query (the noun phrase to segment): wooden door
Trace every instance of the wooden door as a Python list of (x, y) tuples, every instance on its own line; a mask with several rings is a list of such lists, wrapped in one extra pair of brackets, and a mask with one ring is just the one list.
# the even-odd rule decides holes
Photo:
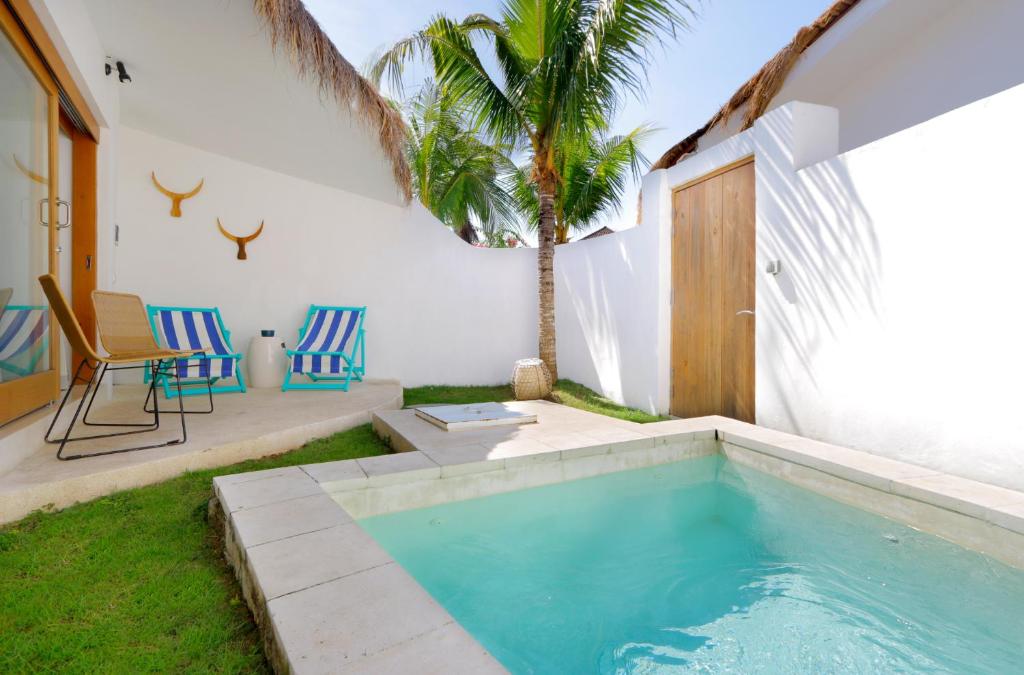
[(753, 422), (755, 417), (754, 404), (755, 190), (753, 158), (749, 158), (687, 184), (673, 193), (672, 319), (670, 412), (682, 418), (716, 414)]

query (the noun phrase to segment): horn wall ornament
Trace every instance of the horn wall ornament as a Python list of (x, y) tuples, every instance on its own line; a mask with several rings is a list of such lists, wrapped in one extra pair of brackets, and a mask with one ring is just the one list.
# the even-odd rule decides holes
[(32, 180), (43, 185), (47, 185), (48, 181), (45, 177), (33, 171), (21, 163), (17, 156), (12, 154), (13, 159), (16, 166), (23, 174)]
[(264, 225), (264, 221), (261, 222), (257, 230), (253, 233), (245, 237), (238, 237), (225, 230), (218, 217), (216, 220), (218, 228), (223, 235), (230, 240), (234, 241), (238, 245), (237, 259), (246, 261), (247, 257), (245, 246), (248, 242), (254, 241), (262, 232)]
[(201, 179), (197, 186), (190, 191), (185, 193), (180, 193), (171, 191), (162, 186), (157, 179), (154, 172), (151, 172), (152, 182), (160, 192), (171, 199), (172, 203), (170, 213), (171, 217), (181, 217), (181, 202), (194, 196), (202, 189), (205, 179)]

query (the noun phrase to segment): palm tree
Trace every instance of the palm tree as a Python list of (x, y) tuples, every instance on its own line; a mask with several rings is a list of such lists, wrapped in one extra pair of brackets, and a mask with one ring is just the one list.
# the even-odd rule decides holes
[[(556, 150), (556, 167), (562, 179), (557, 188), (555, 198), (555, 245), (567, 243), (571, 233), (582, 232), (592, 227), (605, 212), (618, 209), (628, 175), (639, 180), (641, 171), (649, 163), (640, 150), (640, 143), (654, 131), (645, 125), (634, 129), (627, 134), (608, 137), (602, 132), (596, 132), (590, 136), (564, 143)], [(536, 227), (539, 210), (539, 204), (536, 186), (529, 181), (530, 166), (519, 167), (513, 179), (513, 193), (520, 208), (527, 216), (529, 222)]]
[[(554, 307), (554, 275), (555, 201), (558, 188), (565, 178), (558, 173), (556, 149), (567, 140), (583, 137), (611, 117), (625, 92), (640, 96), (644, 80), (641, 70), (653, 45), (686, 24), (682, 11), (691, 11), (685, 0), (504, 0), (500, 21), (478, 13), (459, 22), (440, 14), (422, 30), (396, 44), (382, 55), (373, 69), (378, 77), (387, 71), (397, 90), (401, 85), (402, 66), (412, 58), (425, 57), (433, 64), (434, 76), (442, 90), (470, 112), (492, 139), (508, 147), (524, 147), (530, 158), (530, 180), (538, 194), (539, 355), (557, 379)], [(498, 72), (492, 77), (476, 45), (491, 45)]]
[[(501, 149), (483, 141), (475, 131), (467, 126), (464, 114), (450, 97), (443, 96), (437, 86), (429, 81), (404, 105), (408, 127), (405, 149), (412, 176), (413, 193), (420, 202), (469, 244), (500, 239), (508, 232), (514, 232), (514, 223), (518, 216), (507, 186), (508, 179), (515, 167)], [(483, 236), (477, 232), (474, 221), (479, 224)]]

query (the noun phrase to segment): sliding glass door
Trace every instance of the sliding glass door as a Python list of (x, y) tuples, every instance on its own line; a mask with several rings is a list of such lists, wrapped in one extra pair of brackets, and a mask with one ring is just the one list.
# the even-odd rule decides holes
[(58, 99), (56, 86), (29, 42), (4, 4), (0, 3), (0, 186), (0, 425), (46, 404), (58, 393), (58, 334), (37, 278), (47, 272), (56, 272), (56, 224), (62, 215), (57, 202), (57, 159)]

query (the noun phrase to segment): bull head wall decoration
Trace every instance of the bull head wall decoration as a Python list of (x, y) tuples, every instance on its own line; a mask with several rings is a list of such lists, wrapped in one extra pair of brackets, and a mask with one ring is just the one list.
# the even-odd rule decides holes
[(181, 202), (194, 196), (202, 189), (205, 179), (201, 179), (197, 186), (188, 192), (182, 193), (174, 192), (167, 189), (158, 182), (155, 171), (151, 173), (152, 182), (158, 190), (170, 199), (172, 203), (170, 213), (171, 217), (181, 217)]
[(258, 237), (262, 233), (264, 225), (264, 221), (261, 222), (257, 230), (253, 233), (244, 237), (240, 237), (233, 235), (223, 227), (218, 217), (216, 221), (218, 228), (223, 235), (230, 240), (234, 241), (238, 245), (237, 260), (246, 260), (247, 256), (246, 252), (245, 245)]
[(33, 181), (46, 186), (48, 182), (47, 178), (33, 171), (21, 163), (16, 155), (12, 155), (15, 164), (20, 172)]

